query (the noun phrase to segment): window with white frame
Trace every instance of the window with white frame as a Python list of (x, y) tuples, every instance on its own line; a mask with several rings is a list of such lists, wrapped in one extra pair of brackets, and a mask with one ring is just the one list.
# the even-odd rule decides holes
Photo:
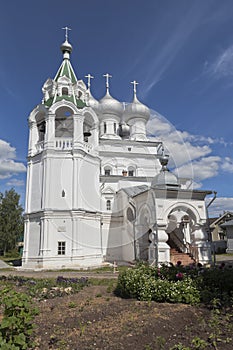
[(66, 249), (66, 242), (64, 241), (58, 241), (58, 255), (65, 255), (66, 251), (65, 253)]
[(111, 200), (107, 200), (106, 203), (106, 210), (109, 210), (107, 211), (111, 210)]

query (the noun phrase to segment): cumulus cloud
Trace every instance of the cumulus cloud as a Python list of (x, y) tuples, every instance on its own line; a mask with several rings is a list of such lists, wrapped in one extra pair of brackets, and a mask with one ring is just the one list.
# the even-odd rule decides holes
[(10, 145), (10, 144), (3, 140), (0, 140), (0, 179), (6, 179), (11, 177), (15, 174), (22, 173), (26, 171), (26, 168), (24, 164), (19, 162), (15, 161), (16, 156), (16, 152), (15, 148)]
[(148, 121), (147, 128), (147, 132), (150, 137), (155, 137), (164, 143), (165, 149), (169, 154), (170, 158), (169, 165), (171, 168), (180, 167), (184, 164), (189, 163), (196, 159), (203, 157), (211, 153), (211, 149), (209, 145), (205, 144), (204, 145), (200, 145), (196, 142), (196, 138), (192, 135), (185, 131), (176, 130), (174, 126), (162, 116), (158, 113), (153, 111), (152, 114), (152, 118)]
[(198, 160), (190, 162), (190, 163), (182, 165), (181, 167), (175, 169), (175, 171), (178, 175), (186, 177), (190, 177), (195, 179), (196, 181), (200, 181), (216, 176), (218, 173), (219, 168), (219, 164), (221, 160), (221, 158), (217, 156), (211, 156), (207, 157), (204, 157)]
[(222, 170), (228, 172), (233, 173), (233, 159), (232, 159), (229, 157), (225, 157), (223, 162), (221, 166)]
[(155, 111), (151, 111), (152, 116), (147, 125), (147, 132), (149, 137), (163, 142), (165, 150), (170, 156), (169, 164), (169, 168), (173, 170), (179, 177), (189, 178), (193, 179), (191, 188), (200, 188), (202, 185), (202, 181), (218, 175), (220, 169), (223, 171), (233, 173), (233, 160), (228, 157), (222, 159), (218, 156), (213, 154), (211, 146), (215, 144), (220, 144), (226, 146), (225, 141), (221, 138), (213, 138), (200, 135), (193, 135), (185, 131), (178, 130), (164, 117)]
[[(209, 216), (212, 217), (217, 217), (225, 211), (229, 211), (233, 212), (233, 198), (229, 197), (230, 198), (224, 197), (217, 197), (213, 203), (210, 206), (208, 210), (209, 212)], [(208, 201), (210, 200), (209, 198)]]

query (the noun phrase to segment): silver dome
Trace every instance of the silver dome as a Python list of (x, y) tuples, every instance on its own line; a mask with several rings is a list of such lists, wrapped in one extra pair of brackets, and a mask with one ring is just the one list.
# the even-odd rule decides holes
[(125, 122), (128, 122), (130, 119), (135, 118), (142, 118), (148, 121), (150, 117), (150, 111), (148, 107), (140, 102), (135, 95), (133, 102), (127, 105), (124, 112), (124, 118)]
[(66, 39), (64, 43), (63, 42), (60, 48), (63, 53), (67, 52), (71, 53), (72, 51), (72, 46)]
[(88, 102), (88, 106), (89, 106), (94, 109), (95, 112), (98, 112), (99, 110), (99, 101), (94, 98), (90, 92), (89, 93)]
[(163, 170), (158, 174), (156, 175), (152, 181), (151, 186), (151, 188), (164, 187), (180, 187), (179, 182), (178, 184), (178, 179), (175, 174), (166, 169), (164, 170)]
[(123, 112), (123, 107), (122, 103), (115, 99), (107, 92), (105, 96), (101, 99), (99, 103), (100, 111), (103, 114), (111, 114), (121, 117), (121, 116)]

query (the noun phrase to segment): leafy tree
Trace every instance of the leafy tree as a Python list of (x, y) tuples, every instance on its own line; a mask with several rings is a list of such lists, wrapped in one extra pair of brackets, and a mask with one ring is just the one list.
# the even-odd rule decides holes
[(13, 188), (8, 191), (5, 191), (5, 194), (0, 193), (0, 249), (5, 253), (15, 248), (16, 244), (19, 239), (23, 234), (23, 215), (22, 217), (23, 209), (19, 203), (20, 197)]

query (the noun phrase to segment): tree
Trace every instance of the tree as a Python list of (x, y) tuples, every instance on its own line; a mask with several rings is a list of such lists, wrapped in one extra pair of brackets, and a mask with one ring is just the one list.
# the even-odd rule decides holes
[(19, 239), (23, 234), (23, 215), (22, 217), (23, 209), (19, 203), (20, 195), (16, 193), (13, 188), (8, 191), (5, 191), (5, 194), (0, 193), (0, 249), (5, 253), (11, 250), (16, 248), (16, 244)]

